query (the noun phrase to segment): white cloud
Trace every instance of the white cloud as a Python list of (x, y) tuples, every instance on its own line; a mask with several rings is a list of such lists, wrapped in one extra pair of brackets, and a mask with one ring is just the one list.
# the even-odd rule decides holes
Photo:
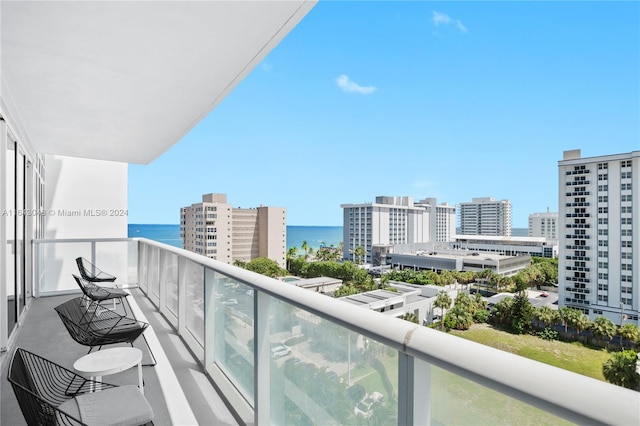
[(433, 11), (432, 20), (435, 26), (439, 26), (441, 24), (450, 24), (452, 20), (451, 19), (447, 14), (442, 13), (435, 11)]
[(467, 32), (467, 28), (464, 26), (460, 20), (451, 18), (450, 16), (441, 12), (433, 11), (432, 14), (432, 22), (437, 28), (441, 25), (454, 25), (460, 32), (465, 33)]
[(347, 75), (342, 74), (338, 77), (335, 80), (338, 86), (345, 92), (353, 92), (363, 94), (370, 94), (376, 91), (378, 89), (373, 86), (362, 86), (350, 80)]

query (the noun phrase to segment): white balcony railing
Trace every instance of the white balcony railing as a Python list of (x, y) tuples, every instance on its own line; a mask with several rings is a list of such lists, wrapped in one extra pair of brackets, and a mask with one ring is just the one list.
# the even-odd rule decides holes
[(74, 259), (81, 255), (120, 277), (118, 281), (136, 283), (178, 332), (240, 419), (247, 424), (365, 424), (367, 418), (380, 424), (486, 424), (509, 423), (559, 424), (564, 421), (593, 424), (640, 424), (640, 393), (625, 389), (361, 308), (183, 250), (145, 239), (111, 239), (107, 240), (35, 240), (36, 296), (75, 290), (70, 274), (77, 270)]

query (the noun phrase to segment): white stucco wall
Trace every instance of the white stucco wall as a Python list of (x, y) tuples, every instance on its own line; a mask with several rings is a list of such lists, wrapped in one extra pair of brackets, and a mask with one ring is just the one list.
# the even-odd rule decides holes
[(45, 238), (127, 238), (128, 176), (128, 165), (124, 163), (47, 155), (45, 159), (46, 174), (45, 183)]

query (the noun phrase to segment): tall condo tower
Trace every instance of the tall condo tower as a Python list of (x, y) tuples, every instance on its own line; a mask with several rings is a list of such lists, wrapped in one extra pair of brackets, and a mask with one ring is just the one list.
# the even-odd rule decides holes
[(248, 262), (258, 257), (266, 257), (275, 261), (284, 268), (286, 264), (286, 209), (278, 207), (234, 208), (227, 201), (226, 194), (211, 193), (202, 196), (202, 202), (181, 209), (181, 236), (185, 249), (230, 264), (237, 260)]
[(512, 220), (511, 209), (511, 204), (509, 200), (496, 200), (492, 197), (480, 197), (478, 198), (472, 198), (472, 202), (465, 202), (460, 204), (460, 226), (462, 235), (508, 236), (511, 235)]
[(640, 186), (637, 181), (640, 176), (640, 151), (621, 154), (582, 158), (580, 150), (564, 151), (562, 162), (558, 163), (559, 171), (559, 305), (578, 308), (593, 318), (602, 315), (619, 324), (626, 322), (638, 324), (640, 277), (638, 269), (640, 262), (640, 203)]

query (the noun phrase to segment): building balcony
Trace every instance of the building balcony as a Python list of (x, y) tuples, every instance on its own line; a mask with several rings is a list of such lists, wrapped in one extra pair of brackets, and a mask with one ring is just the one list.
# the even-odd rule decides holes
[[(34, 296), (20, 325), (12, 335), (9, 351), (2, 355), (2, 424), (19, 424), (23, 421), (10, 386), (6, 382), (7, 359), (17, 345), (70, 365), (87, 350), (71, 340), (52, 308), (78, 291), (70, 275), (76, 272), (74, 259), (82, 255), (131, 286), (132, 305), (137, 317), (152, 324), (146, 335), (158, 365), (144, 368), (145, 393), (156, 413), (155, 424), (354, 424), (367, 419), (384, 424), (494, 424), (509, 419), (510, 423), (558, 424), (564, 422), (589, 423), (640, 424), (640, 393), (546, 365), (405, 321), (354, 306), (170, 246), (144, 239), (112, 239), (104, 240), (34, 240)], [(359, 402), (375, 392), (383, 397), (365, 410)], [(136, 381), (126, 373), (105, 378), (114, 381)]]

